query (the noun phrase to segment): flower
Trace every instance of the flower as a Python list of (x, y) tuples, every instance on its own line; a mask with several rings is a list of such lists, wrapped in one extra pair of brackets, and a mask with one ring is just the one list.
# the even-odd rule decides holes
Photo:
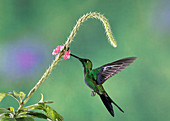
[[(1, 78), (7, 82), (11, 82), (12, 83), (16, 81), (19, 82), (24, 82), (23, 84), (27, 83), (27, 80), (29, 83), (29, 79), (34, 81), (37, 76), (37, 74), (41, 72), (41, 70), (39, 67), (45, 68), (45, 63), (47, 63), (50, 56), (46, 51), (47, 49), (47, 52), (50, 48), (50, 46), (46, 43), (41, 42), (41, 41), (36, 39), (35, 37), (25, 36), (26, 37), (22, 37), (15, 40), (15, 43), (13, 43), (5, 42), (5, 43), (0, 45), (0, 57), (2, 57), (0, 60), (0, 73)], [(9, 56), (10, 54), (10, 58), (9, 60)], [(1, 91), (1, 86), (0, 89)], [(0, 82), (1, 84), (1, 80)]]
[(53, 50), (52, 55), (55, 55), (59, 53), (64, 47), (64, 45), (59, 46), (59, 45)]
[(69, 50), (65, 52), (63, 56), (64, 59), (67, 60), (65, 59), (70, 59), (70, 50)]
[[(52, 55), (55, 55), (60, 54), (58, 53), (64, 49), (64, 45), (59, 45), (53, 50)], [(64, 55), (62, 56), (66, 61), (66, 59), (70, 59), (70, 50), (66, 51), (65, 51)]]

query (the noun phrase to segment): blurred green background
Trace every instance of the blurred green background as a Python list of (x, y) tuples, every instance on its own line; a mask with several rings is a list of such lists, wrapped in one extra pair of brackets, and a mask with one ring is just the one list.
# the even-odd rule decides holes
[[(26, 105), (37, 103), (40, 99), (40, 93), (44, 94), (45, 100), (52, 100), (56, 102), (50, 105), (65, 118), (66, 121), (109, 121), (113, 120), (118, 121), (168, 121), (170, 118), (170, 68), (169, 62), (170, 58), (170, 33), (170, 0), (81, 0), (77, 1), (71, 0), (55, 0), (51, 1), (43, 0), (0, 0), (0, 88), (0, 92), (19, 91), (23, 91), (28, 94), (29, 90), (33, 87), (43, 74), (55, 57), (50, 54), (57, 45), (63, 45), (80, 16), (88, 12), (99, 12), (107, 17), (110, 23), (114, 35), (118, 44), (118, 48), (113, 48), (108, 42), (103, 25), (99, 20), (91, 19), (87, 20), (80, 28), (71, 45), (71, 52), (81, 57), (87, 58), (91, 59), (94, 68), (124, 57), (134, 56), (139, 57), (132, 65), (117, 75), (109, 79), (104, 85), (106, 90), (110, 96), (126, 113), (121, 113), (114, 105), (115, 118), (112, 117), (105, 108), (98, 96), (92, 97), (90, 94), (91, 90), (85, 85), (83, 77), (83, 70), (80, 62), (73, 58), (65, 61), (60, 61), (51, 74), (29, 101)], [(6, 97), (0, 104), (0, 108), (7, 108), (11, 106), (18, 107), (17, 103), (10, 97)]]

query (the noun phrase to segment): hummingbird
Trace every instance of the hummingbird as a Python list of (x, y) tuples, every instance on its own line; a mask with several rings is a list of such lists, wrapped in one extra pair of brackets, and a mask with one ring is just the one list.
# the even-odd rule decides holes
[(109, 63), (97, 68), (93, 69), (92, 68), (92, 62), (88, 59), (81, 58), (75, 55), (71, 54), (69, 54), (73, 57), (77, 59), (81, 62), (84, 69), (84, 80), (87, 86), (91, 88), (92, 90), (92, 96), (97, 93), (100, 97), (103, 103), (111, 115), (114, 117), (114, 113), (112, 105), (112, 102), (121, 112), (125, 113), (124, 112), (109, 96), (105, 90), (102, 84), (108, 79), (118, 73), (123, 70), (137, 59), (137, 57), (129, 57), (125, 58)]

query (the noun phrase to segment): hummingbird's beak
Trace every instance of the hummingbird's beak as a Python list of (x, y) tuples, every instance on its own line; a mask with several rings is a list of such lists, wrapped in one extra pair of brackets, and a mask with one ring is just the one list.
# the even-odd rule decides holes
[(79, 58), (79, 57), (72, 54), (69, 54), (72, 56), (76, 58), (81, 61), (82, 61), (82, 58)]

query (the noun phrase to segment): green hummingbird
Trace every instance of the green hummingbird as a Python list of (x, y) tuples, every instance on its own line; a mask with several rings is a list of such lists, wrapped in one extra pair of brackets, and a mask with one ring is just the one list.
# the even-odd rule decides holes
[[(121, 59), (107, 64), (102, 66), (95, 69), (92, 69), (92, 62), (88, 59), (84, 59), (76, 56), (72, 54), (69, 54), (72, 56), (76, 58), (82, 63), (84, 70), (84, 80), (87, 85), (92, 89), (92, 93), (91, 94), (97, 93), (100, 97), (105, 106), (111, 115), (114, 117), (114, 113), (112, 105), (112, 103), (122, 112), (124, 112), (109, 96), (106, 92), (103, 86), (102, 85), (107, 79), (113, 76), (118, 73), (124, 69), (132, 63), (138, 58), (136, 57), (130, 57)], [(94, 96), (93, 94), (92, 96)]]

